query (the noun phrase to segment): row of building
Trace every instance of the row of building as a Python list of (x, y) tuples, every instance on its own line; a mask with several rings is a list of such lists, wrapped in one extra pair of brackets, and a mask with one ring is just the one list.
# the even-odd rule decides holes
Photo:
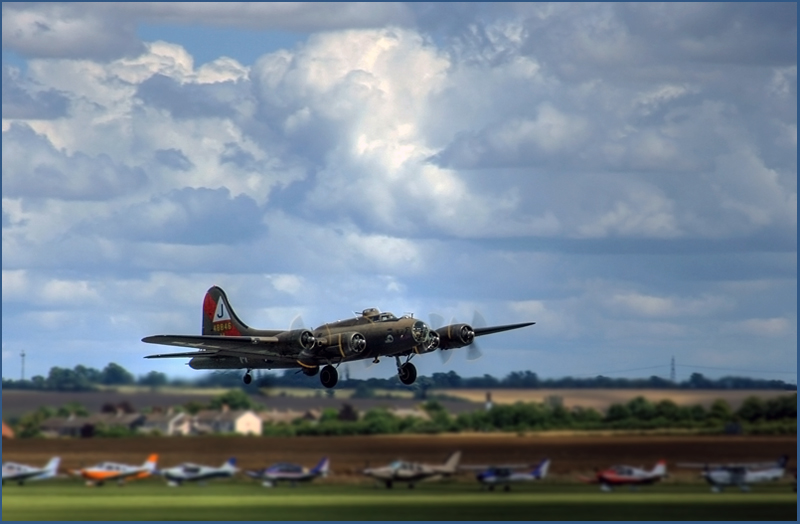
[[(316, 422), (323, 416), (321, 410), (313, 409), (305, 411), (281, 410), (268, 410), (257, 412), (250, 410), (232, 410), (225, 406), (220, 410), (204, 410), (194, 414), (169, 410), (164, 411), (156, 410), (150, 413), (139, 413), (118, 409), (114, 412), (107, 412), (86, 416), (52, 417), (44, 420), (40, 425), (41, 436), (54, 438), (61, 437), (70, 437), (85, 438), (94, 436), (98, 428), (112, 429), (117, 428), (144, 434), (165, 436), (223, 434), (261, 435), (264, 423), (278, 424), (283, 423), (289, 424), (299, 419)], [(389, 412), (398, 417), (417, 417), (427, 421), (430, 417), (425, 411), (418, 409), (390, 409)], [(355, 412), (350, 405), (344, 405), (339, 413), (340, 419), (356, 419), (364, 414)]]

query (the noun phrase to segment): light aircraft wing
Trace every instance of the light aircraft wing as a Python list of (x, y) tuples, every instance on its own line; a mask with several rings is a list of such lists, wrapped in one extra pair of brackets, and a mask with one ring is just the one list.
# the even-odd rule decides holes
[(498, 465), (462, 465), (457, 468), (470, 471), (481, 471), (491, 469), (520, 469), (524, 468), (535, 467), (533, 465), (525, 464), (502, 464)]
[(712, 469), (714, 468), (733, 469), (762, 468), (776, 467), (776, 463), (774, 460), (770, 462), (735, 463), (728, 463), (724, 464), (716, 463), (678, 463), (676, 467), (685, 468)]

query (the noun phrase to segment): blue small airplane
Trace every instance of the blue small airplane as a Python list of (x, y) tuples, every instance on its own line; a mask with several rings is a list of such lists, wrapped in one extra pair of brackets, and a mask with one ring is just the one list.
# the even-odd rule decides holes
[(289, 482), (293, 487), (298, 482), (303, 482), (310, 481), (320, 476), (325, 477), (329, 473), (330, 463), (329, 458), (325, 457), (314, 467), (310, 470), (300, 465), (282, 462), (263, 469), (258, 471), (247, 471), (246, 474), (252, 478), (262, 480), (262, 484), (266, 487), (273, 487), (280, 481), (284, 481)]
[(529, 465), (522, 464), (518, 464), (494, 466), (462, 466), (461, 469), (472, 470), (477, 470), (476, 479), (480, 482), (482, 486), (490, 491), (494, 491), (495, 486), (503, 485), (504, 491), (510, 491), (510, 484), (513, 482), (525, 482), (545, 479), (547, 475), (550, 464), (550, 459), (545, 459), (529, 471), (515, 471), (520, 469), (530, 467)]

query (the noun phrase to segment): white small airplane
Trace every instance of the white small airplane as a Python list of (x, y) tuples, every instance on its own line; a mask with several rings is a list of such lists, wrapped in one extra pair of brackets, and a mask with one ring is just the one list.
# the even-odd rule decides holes
[(143, 464), (139, 466), (109, 462), (104, 462), (91, 467), (71, 471), (73, 475), (80, 476), (86, 479), (86, 484), (90, 486), (94, 485), (101, 486), (107, 481), (116, 481), (120, 486), (127, 480), (146, 478), (156, 471), (157, 454), (151, 454)]
[(781, 480), (788, 462), (788, 456), (784, 455), (774, 462), (751, 463), (712, 464), (694, 463), (684, 463), (678, 464), (679, 467), (690, 468), (703, 468), (701, 475), (711, 486), (711, 491), (717, 493), (727, 486), (737, 486), (743, 493), (750, 490), (749, 484)]
[(380, 482), (384, 483), (387, 489), (391, 489), (394, 482), (403, 482), (407, 483), (409, 488), (413, 489), (415, 484), (420, 481), (438, 479), (454, 475), (457, 471), (461, 456), (461, 451), (456, 451), (450, 455), (444, 464), (439, 465), (435, 465), (399, 460), (393, 462), (389, 465), (377, 468), (368, 468), (363, 470), (363, 474), (374, 478)]
[(477, 470), (476, 479), (485, 487), (492, 492), (497, 485), (504, 485), (504, 491), (510, 491), (510, 483), (515, 482), (525, 482), (545, 479), (549, 469), (550, 459), (544, 459), (530, 471), (515, 471), (524, 468), (529, 468), (529, 465), (513, 464), (515, 465), (481, 466), (469, 465), (461, 466), (460, 469), (471, 470)]
[(11, 462), (7, 462), (2, 465), (2, 484), (4, 485), (6, 481), (15, 481), (20, 485), (24, 485), (24, 481), (31, 481), (42, 480), (56, 477), (60, 461), (60, 457), (54, 457), (42, 468), (38, 468), (22, 464)]
[(255, 479), (263, 480), (262, 485), (266, 487), (272, 487), (280, 481), (284, 481), (289, 482), (293, 487), (298, 482), (303, 482), (310, 481), (320, 476), (324, 477), (328, 475), (330, 467), (330, 460), (325, 456), (315, 467), (310, 470), (300, 465), (288, 463), (278, 463), (258, 471), (246, 471), (247, 475)]
[(168, 480), (168, 485), (173, 487), (180, 486), (182, 482), (189, 481), (203, 481), (215, 478), (227, 478), (232, 476), (240, 469), (236, 467), (236, 459), (232, 457), (218, 467), (205, 466), (187, 462), (171, 468), (167, 468), (156, 472), (162, 475)]

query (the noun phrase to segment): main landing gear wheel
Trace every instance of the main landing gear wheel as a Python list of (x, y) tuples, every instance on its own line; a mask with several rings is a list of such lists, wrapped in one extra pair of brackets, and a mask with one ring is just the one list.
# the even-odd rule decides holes
[(243, 377), (243, 380), (244, 384), (249, 385), (252, 381), (252, 377), (248, 371)]
[(334, 367), (330, 365), (327, 365), (321, 369), (320, 374), (320, 380), (323, 386), (327, 388), (333, 388), (337, 384), (338, 380), (338, 373)]
[(410, 385), (414, 383), (417, 377), (417, 371), (415, 367), (412, 363), (408, 362), (398, 368), (398, 376), (401, 382), (405, 385)]

